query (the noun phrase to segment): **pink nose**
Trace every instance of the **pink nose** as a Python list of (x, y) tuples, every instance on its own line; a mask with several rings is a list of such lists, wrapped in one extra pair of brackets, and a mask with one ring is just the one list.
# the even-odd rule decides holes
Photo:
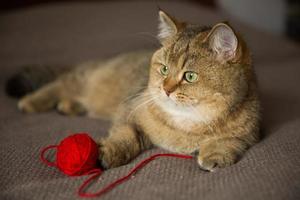
[(164, 90), (167, 96), (170, 96), (171, 93), (174, 92), (175, 88), (171, 88), (163, 87)]
[(169, 78), (165, 79), (163, 84), (163, 88), (167, 96), (170, 96), (171, 93), (175, 91), (178, 85), (177, 84), (176, 79), (172, 78)]
[(166, 95), (168, 96), (172, 93), (170, 91), (166, 90), (165, 91)]

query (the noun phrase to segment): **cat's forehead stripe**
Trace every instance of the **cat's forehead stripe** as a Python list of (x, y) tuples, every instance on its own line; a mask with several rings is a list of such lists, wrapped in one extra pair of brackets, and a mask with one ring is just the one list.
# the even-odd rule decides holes
[(170, 47), (168, 57), (168, 63), (171, 64), (177, 64), (178, 68), (182, 69), (184, 68), (186, 63), (187, 63), (189, 51), (190, 45), (190, 41), (183, 37), (179, 37), (174, 44)]
[(182, 70), (185, 66), (188, 60), (189, 56), (189, 50), (190, 44), (189, 46), (190, 42), (190, 40), (187, 44), (187, 45), (184, 52), (183, 53), (185, 57), (184, 56), (184, 60), (182, 64), (181, 68)]

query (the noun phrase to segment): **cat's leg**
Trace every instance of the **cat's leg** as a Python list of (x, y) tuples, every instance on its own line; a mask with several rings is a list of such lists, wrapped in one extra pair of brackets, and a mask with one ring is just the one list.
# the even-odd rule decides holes
[(60, 92), (63, 86), (60, 81), (55, 81), (46, 85), (34, 92), (27, 95), (20, 99), (18, 103), (18, 108), (22, 111), (28, 113), (44, 112), (49, 110), (55, 107), (59, 99)]
[(127, 163), (134, 158), (144, 150), (148, 149), (152, 146), (149, 140), (141, 133), (137, 132), (134, 126), (127, 124), (120, 125), (114, 125), (111, 130), (109, 137), (102, 139), (99, 143), (99, 160), (104, 168), (111, 168), (119, 166)]
[(241, 140), (237, 138), (224, 138), (220, 139), (213, 139), (208, 142), (207, 142), (201, 146), (197, 160), (198, 160), (198, 163), (202, 169), (209, 171), (213, 171), (215, 167), (220, 167), (220, 168), (228, 166), (234, 164), (242, 154), (246, 151), (247, 147), (247, 144)]
[(87, 111), (85, 107), (79, 102), (73, 99), (64, 98), (64, 99), (59, 100), (58, 104), (57, 105), (57, 109), (59, 113), (66, 115), (74, 116), (78, 115), (82, 115), (86, 114)]
[(84, 84), (86, 77), (81, 75), (90, 70), (87, 66), (86, 68), (74, 70), (66, 74), (62, 74), (59, 78), (52, 82), (47, 84), (39, 89), (27, 95), (20, 100), (18, 104), (19, 109), (27, 113), (31, 113), (44, 112), (56, 108), (60, 113), (68, 115), (80, 115), (85, 114), (86, 110), (82, 104), (77, 100), (82, 96), (82, 92), (84, 89)]

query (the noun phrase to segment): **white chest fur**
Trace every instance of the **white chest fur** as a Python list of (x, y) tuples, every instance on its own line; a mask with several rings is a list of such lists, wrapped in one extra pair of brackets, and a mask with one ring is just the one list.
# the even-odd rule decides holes
[(196, 125), (200, 123), (208, 123), (210, 120), (210, 116), (205, 107), (201, 108), (201, 106), (197, 106), (197, 108), (190, 106), (185, 106), (176, 104), (175, 102), (170, 99), (165, 98), (162, 102), (161, 100), (157, 100), (156, 102), (160, 107), (162, 110), (168, 114), (170, 118), (167, 120), (171, 120), (173, 126), (179, 129), (187, 131), (191, 130)]

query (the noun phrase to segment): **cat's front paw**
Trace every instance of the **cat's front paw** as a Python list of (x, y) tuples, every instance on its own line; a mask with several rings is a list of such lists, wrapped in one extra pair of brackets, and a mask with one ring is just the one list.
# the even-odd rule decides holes
[(199, 155), (197, 160), (199, 165), (201, 169), (212, 172), (213, 171), (217, 168), (221, 168), (229, 166), (233, 164), (237, 161), (237, 155), (234, 153), (227, 153), (229, 152), (219, 153), (214, 152), (204, 155)]
[(100, 164), (103, 169), (107, 169), (115, 167), (117, 167), (123, 164), (122, 160), (120, 156), (117, 152), (118, 152), (118, 147), (112, 143), (107, 142), (109, 141), (101, 140), (98, 144), (99, 157), (98, 158)]
[(99, 146), (98, 150), (99, 152), (99, 156), (98, 158), (101, 168), (106, 169), (112, 168), (111, 167), (111, 162), (112, 164), (110, 157), (111, 157), (108, 150), (102, 146)]

